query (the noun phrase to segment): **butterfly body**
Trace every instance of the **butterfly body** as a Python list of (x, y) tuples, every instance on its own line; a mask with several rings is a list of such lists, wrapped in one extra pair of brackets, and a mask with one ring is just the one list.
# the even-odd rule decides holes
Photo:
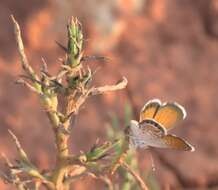
[(165, 134), (165, 130), (163, 129), (158, 128), (159, 126), (145, 122), (141, 123), (139, 123), (136, 121), (132, 120), (131, 123), (130, 128), (132, 133), (130, 135), (131, 138), (129, 139), (131, 140), (130, 144), (135, 147), (142, 148), (146, 148), (149, 146), (156, 146), (159, 138), (164, 136)]
[(186, 114), (185, 110), (182, 106), (175, 102), (171, 103), (167, 102), (162, 104), (159, 99), (154, 99), (145, 104), (141, 111), (139, 122), (131, 119), (129, 133), (130, 145), (136, 148), (145, 148), (149, 147), (168, 148), (187, 151), (194, 151), (194, 147), (189, 144), (188, 142), (181, 138), (174, 135), (168, 134), (168, 130), (176, 126), (179, 122), (185, 118)]

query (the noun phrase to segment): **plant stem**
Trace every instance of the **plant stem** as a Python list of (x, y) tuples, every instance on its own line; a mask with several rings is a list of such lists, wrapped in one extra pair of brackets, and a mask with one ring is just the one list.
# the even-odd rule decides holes
[(134, 177), (137, 182), (139, 186), (142, 190), (148, 190), (148, 188), (144, 182), (141, 178), (136, 172), (132, 170), (130, 166), (124, 162), (122, 164), (123, 168), (124, 168)]

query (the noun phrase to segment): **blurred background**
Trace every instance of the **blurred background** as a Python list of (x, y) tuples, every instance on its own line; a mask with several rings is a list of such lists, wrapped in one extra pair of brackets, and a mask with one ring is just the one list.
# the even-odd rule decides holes
[[(58, 58), (63, 57), (65, 53), (55, 44), (56, 40), (66, 45), (66, 23), (71, 16), (78, 17), (83, 26), (85, 38), (85, 54), (91, 54), (104, 55), (111, 60), (106, 63), (89, 63), (101, 68), (95, 76), (95, 85), (112, 84), (125, 75), (129, 81), (127, 90), (112, 93), (90, 99), (84, 106), (78, 118), (77, 123), (72, 132), (71, 149), (73, 153), (77, 153), (81, 150), (88, 150), (98, 137), (102, 143), (106, 138), (107, 126), (111, 126), (111, 115), (116, 115), (120, 121), (120, 128), (124, 129), (124, 110), (127, 103), (131, 107), (133, 114), (132, 119), (138, 119), (139, 111), (146, 101), (152, 98), (158, 98), (164, 101), (176, 101), (184, 106), (188, 114), (187, 119), (177, 128), (173, 129), (173, 133), (183, 137), (196, 147), (195, 153), (189, 153), (165, 150), (150, 150), (157, 170), (151, 171), (151, 163), (149, 150), (138, 151), (138, 157), (141, 171), (151, 173), (157, 184), (157, 189), (218, 189), (218, 147), (217, 143), (218, 125), (217, 115), (218, 111), (218, 51), (218, 0), (212, 0), (112, 0), (23, 0), (0, 0), (0, 132), (0, 152), (3, 152), (13, 159), (17, 157), (15, 148), (7, 130), (12, 129), (20, 140), (23, 146), (35, 164), (41, 168), (51, 168), (55, 161), (55, 150), (52, 131), (36, 96), (31, 93), (25, 88), (14, 84), (16, 77), (22, 72), (16, 47), (10, 14), (14, 15), (21, 27), (27, 55), (33, 67), (38, 70), (42, 64), (41, 57), (45, 58), (52, 73), (57, 71), (59, 64)], [(74, 183), (73, 187), (77, 190), (94, 189), (103, 189), (102, 184), (90, 179), (84, 179)], [(14, 189), (0, 181), (0, 189), (5, 190)]]

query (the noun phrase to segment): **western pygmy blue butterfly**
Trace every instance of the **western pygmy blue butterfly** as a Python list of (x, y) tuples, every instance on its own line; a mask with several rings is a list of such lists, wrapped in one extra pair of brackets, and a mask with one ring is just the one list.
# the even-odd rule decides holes
[(168, 130), (172, 129), (174, 127), (181, 121), (185, 119), (186, 115), (185, 109), (182, 106), (175, 102), (171, 103), (170, 102), (162, 103), (159, 99), (154, 99), (147, 102), (142, 109), (140, 113), (140, 117), (139, 122), (132, 120), (130, 122), (130, 126), (128, 130), (129, 135), (130, 145), (141, 148), (153, 147), (164, 148), (169, 148), (178, 150), (189, 151), (194, 151), (194, 147), (187, 142), (183, 139), (174, 135), (167, 134)]

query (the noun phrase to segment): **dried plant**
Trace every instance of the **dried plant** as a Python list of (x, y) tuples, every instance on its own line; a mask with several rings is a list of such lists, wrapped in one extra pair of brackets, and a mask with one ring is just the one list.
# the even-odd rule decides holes
[(68, 143), (71, 132), (72, 122), (79, 112), (81, 107), (87, 99), (93, 96), (103, 94), (112, 91), (120, 90), (126, 87), (128, 81), (125, 77), (115, 85), (108, 85), (100, 87), (96, 87), (92, 86), (93, 72), (84, 61), (95, 59), (104, 59), (103, 57), (83, 56), (83, 35), (81, 25), (77, 19), (72, 18), (69, 22), (67, 27), (68, 41), (67, 48), (58, 43), (58, 44), (66, 53), (65, 57), (62, 61), (59, 71), (55, 76), (49, 74), (46, 63), (43, 59), (43, 64), (40, 75), (35, 72), (28, 61), (24, 50), (24, 46), (22, 41), (20, 28), (16, 20), (11, 16), (13, 22), (16, 40), (22, 66), (24, 73), (16, 82), (25, 86), (38, 95), (42, 106), (51, 124), (55, 138), (56, 152), (56, 163), (52, 170), (43, 172), (36, 166), (31, 161), (26, 154), (17, 138), (11, 130), (9, 132), (17, 148), (20, 157), (13, 163), (4, 155), (3, 155), (8, 171), (4, 173), (0, 173), (3, 180), (8, 183), (13, 185), (19, 190), (26, 190), (33, 189), (37, 190), (42, 186), (50, 190), (68, 190), (72, 182), (85, 176), (89, 176), (95, 179), (103, 181), (110, 190), (115, 189), (112, 181), (112, 177), (118, 167), (121, 166), (134, 177), (141, 189), (147, 189), (146, 185), (137, 173), (126, 163), (124, 158), (127, 153), (129, 145), (128, 139), (124, 134), (117, 139), (100, 144), (97, 141), (88, 152), (83, 152), (78, 155), (70, 153)]

